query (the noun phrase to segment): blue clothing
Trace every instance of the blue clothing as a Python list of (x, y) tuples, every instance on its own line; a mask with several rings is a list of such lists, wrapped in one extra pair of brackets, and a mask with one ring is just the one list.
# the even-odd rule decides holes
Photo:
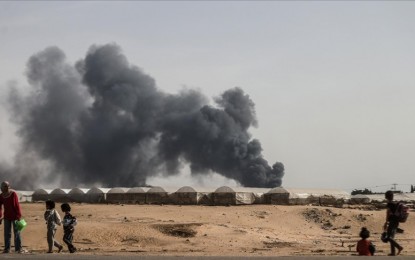
[(68, 247), (70, 253), (74, 253), (77, 250), (72, 243), (73, 239), (73, 234), (75, 230), (74, 227), (77, 223), (76, 217), (72, 216), (68, 211), (63, 218), (62, 222), (63, 226), (64, 232), (63, 240)]
[(11, 239), (12, 228), (13, 226), (15, 251), (18, 252), (22, 249), (22, 246), (20, 232), (17, 228), (17, 225), (16, 225), (14, 220), (12, 220), (4, 219), (4, 242), (5, 244), (4, 251), (10, 252), (11, 243)]

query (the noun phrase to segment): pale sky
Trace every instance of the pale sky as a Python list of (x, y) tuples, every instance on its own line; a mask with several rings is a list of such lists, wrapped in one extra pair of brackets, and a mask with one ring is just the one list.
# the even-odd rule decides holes
[[(284, 187), (352, 189), (385, 185), (380, 189), (387, 190), (389, 183), (414, 184), (415, 128), (415, 2), (407, 1), (273, 1), (203, 1), (166, 1), (146, 2), (124, 1), (26, 2), (0, 1), (0, 101), (5, 102), (8, 84), (13, 80), (22, 89), (28, 85), (24, 76), (26, 63), (30, 56), (50, 46), (58, 46), (72, 63), (83, 57), (90, 46), (96, 44), (117, 43), (131, 63), (137, 65), (156, 80), (158, 88), (169, 93), (175, 93), (184, 87), (200, 89), (207, 96), (214, 97), (235, 86), (241, 87), (255, 103), (259, 127), (250, 131), (262, 144), (264, 156), (271, 164), (278, 160), (285, 165)], [(14, 128), (8, 121), (8, 113), (3, 108), (0, 114), (0, 160), (11, 160), (12, 152), (18, 141), (13, 135)], [(192, 183), (184, 173), (183, 176), (166, 180), (162, 178), (152, 180), (154, 184), (175, 183)], [(233, 181), (217, 178), (211, 182), (231, 185)], [(402, 189), (409, 190), (405, 184)]]

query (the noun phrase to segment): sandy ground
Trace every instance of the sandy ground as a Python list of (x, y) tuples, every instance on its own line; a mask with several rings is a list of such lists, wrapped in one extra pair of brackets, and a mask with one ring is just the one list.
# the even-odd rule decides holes
[[(303, 255), (353, 255), (361, 226), (366, 226), (371, 232), (371, 238), (377, 246), (378, 255), (388, 255), (390, 246), (381, 242), (380, 237), (385, 216), (385, 211), (353, 208), (340, 208), (309, 206), (291, 206), (257, 205), (221, 207), (215, 206), (135, 205), (102, 205), (72, 204), (72, 212), (79, 222), (74, 235), (74, 243), (81, 254), (119, 254), (213, 256), (217, 255), (228, 256), (280, 256)], [(44, 203), (22, 203), (23, 216), (29, 224), (22, 234), (24, 247), (32, 253), (45, 253), (47, 249), (45, 221), (43, 219)], [(403, 255), (415, 255), (415, 245), (413, 241), (415, 232), (415, 212), (412, 211), (407, 222), (400, 225), (406, 232), (397, 235), (397, 240), (404, 248)], [(57, 231), (57, 241), (62, 241), (62, 228)], [(63, 253), (67, 253), (66, 247)]]

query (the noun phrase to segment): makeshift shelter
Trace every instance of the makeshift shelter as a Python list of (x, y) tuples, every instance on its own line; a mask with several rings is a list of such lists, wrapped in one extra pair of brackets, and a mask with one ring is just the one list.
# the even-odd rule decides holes
[(18, 197), (20, 203), (21, 202), (31, 202), (32, 200), (32, 196), (34, 192), (32, 191), (15, 191)]
[(129, 188), (128, 188), (114, 187), (116, 188), (112, 188), (107, 192), (106, 197), (106, 202), (109, 203), (127, 203), (127, 199), (126, 192), (128, 192)]
[(105, 203), (106, 201), (106, 196), (107, 192), (111, 189), (107, 188), (103, 188), (93, 187), (95, 188), (91, 188), (86, 194), (86, 201), (89, 203)]
[(179, 189), (175, 192), (170, 195), (170, 202), (174, 204), (181, 205), (188, 205), (207, 204), (209, 205), (213, 203), (212, 202), (210, 196), (212, 190), (208, 190), (204, 188), (195, 188), (188, 186), (184, 186)]
[(231, 188), (227, 186), (222, 186), (214, 191), (212, 194), (212, 199), (213, 205), (244, 205), (258, 203), (261, 201), (261, 194), (265, 193), (268, 189), (255, 188), (251, 188), (239, 187)]
[(135, 187), (131, 188), (125, 193), (126, 203), (135, 204), (145, 204), (146, 202), (146, 191), (150, 190), (149, 189), (149, 188), (138, 187)]
[(265, 204), (265, 194), (267, 194), (270, 190), (270, 188), (240, 188), (236, 189), (239, 190), (247, 192), (252, 192), (253, 196), (254, 199), (253, 204)]
[(394, 195), (394, 200), (396, 201), (400, 201), (406, 203), (404, 202), (409, 202), (411, 201), (410, 196), (411, 195), (408, 195), (412, 193), (396, 193)]
[(169, 199), (169, 195), (167, 191), (164, 188), (157, 186), (153, 187), (151, 187), (146, 193), (146, 203), (149, 204), (165, 204), (170, 202)]
[(38, 189), (34, 191), (32, 195), (32, 201), (36, 202), (37, 201), (45, 201), (49, 199), (50, 199), (50, 193), (53, 191), (50, 189)]
[(69, 199), (68, 194), (70, 191), (70, 189), (65, 189), (57, 188), (53, 190), (52, 191), (49, 196), (50, 199), (56, 202), (69, 202)]
[[(377, 204), (386, 204), (386, 201), (384, 193), (376, 193), (374, 194), (362, 194), (352, 195), (350, 201), (354, 204), (370, 204), (368, 203)], [(399, 201), (405, 203), (411, 203), (415, 202), (415, 194), (413, 193), (394, 193), (394, 199), (395, 201)]]
[(201, 205), (213, 205), (213, 199), (212, 195), (213, 193), (213, 189), (211, 189), (208, 191), (202, 191), (205, 189), (198, 189), (198, 204)]
[(370, 204), (371, 200), (367, 194), (357, 194), (355, 195), (351, 195), (350, 202), (352, 204)]
[(175, 192), (170, 195), (170, 202), (176, 205), (196, 205), (197, 203), (197, 194), (196, 190), (189, 186), (184, 186), (179, 189)]
[[(377, 194), (366, 194), (366, 195), (370, 200), (371, 203), (386, 203), (386, 201), (384, 193), (381, 193)], [(396, 199), (396, 194), (395, 197)]]
[(89, 189), (77, 188), (72, 188), (68, 194), (69, 201), (74, 202), (82, 203), (83, 202), (87, 202), (87, 197), (86, 193), (90, 190)]
[(404, 194), (406, 198), (406, 202), (411, 202), (411, 203), (415, 202), (415, 193), (404, 193)]
[(265, 202), (268, 204), (291, 205), (298, 205), (315, 204), (325, 206), (337, 206), (342, 204), (350, 199), (350, 194), (345, 191), (341, 190), (333, 189), (304, 189), (290, 188), (276, 187), (278, 188), (271, 189), (268, 193), (264, 194)]

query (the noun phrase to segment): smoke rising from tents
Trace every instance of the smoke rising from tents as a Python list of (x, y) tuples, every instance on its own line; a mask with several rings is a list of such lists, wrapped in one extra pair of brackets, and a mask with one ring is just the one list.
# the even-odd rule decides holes
[(199, 91), (186, 89), (176, 94), (167, 94), (157, 88), (154, 79), (137, 67), (130, 64), (117, 45), (92, 46), (85, 57), (74, 65), (68, 63), (64, 53), (56, 47), (50, 47), (32, 56), (27, 63), (27, 76), (32, 90), (26, 97), (13, 88), (8, 99), (13, 121), (18, 127), (18, 135), (21, 140), (21, 147), (16, 156), (15, 165), (0, 165), (0, 177), (8, 179), (21, 188), (31, 188), (40, 183), (57, 183), (68, 186), (90, 185), (98, 183), (104, 186), (145, 186), (147, 177), (162, 173), (166, 175), (178, 174), (184, 164), (189, 164), (192, 175), (202, 176), (212, 171), (250, 187), (280, 187), (284, 171), (283, 165), (278, 162), (271, 166), (263, 157), (260, 141), (252, 138), (247, 129), (257, 125), (254, 102), (239, 88), (229, 89), (215, 99), (216, 106), (210, 105), (207, 98)]

